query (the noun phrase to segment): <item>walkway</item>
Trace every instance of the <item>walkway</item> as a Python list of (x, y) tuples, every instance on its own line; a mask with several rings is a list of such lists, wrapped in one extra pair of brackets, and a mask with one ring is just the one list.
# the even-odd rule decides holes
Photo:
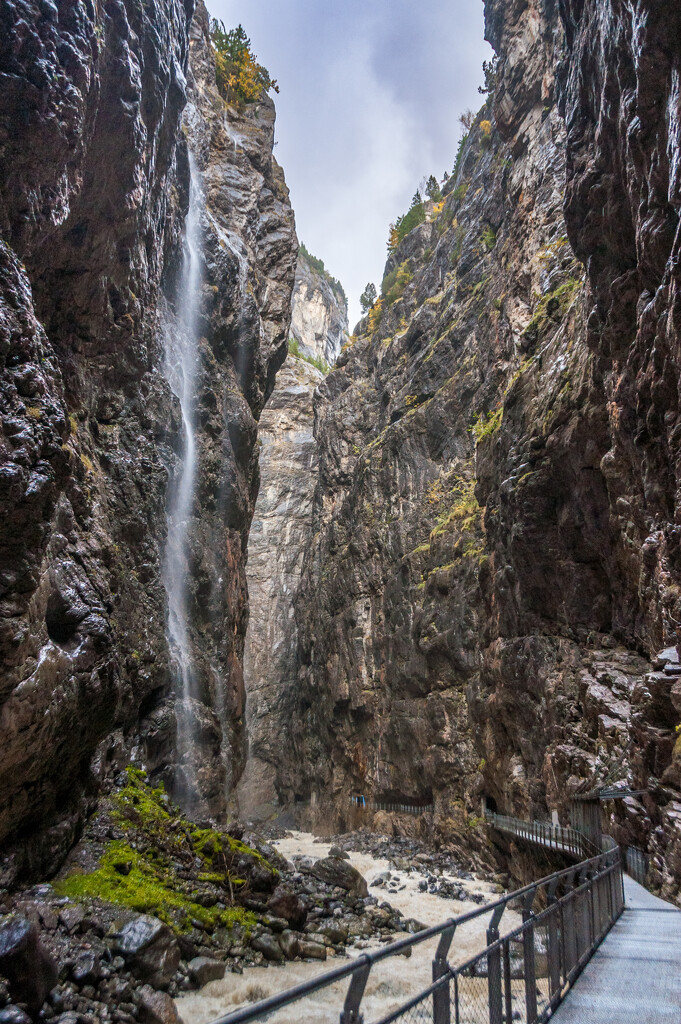
[(551, 1019), (558, 1024), (677, 1024), (681, 1021), (681, 911), (654, 896), (632, 879), (625, 875), (624, 882), (626, 903), (624, 912)]
[(547, 822), (527, 821), (485, 810), (485, 821), (497, 830), (542, 847), (572, 856), (579, 860), (586, 859), (601, 852), (580, 832), (574, 829)]

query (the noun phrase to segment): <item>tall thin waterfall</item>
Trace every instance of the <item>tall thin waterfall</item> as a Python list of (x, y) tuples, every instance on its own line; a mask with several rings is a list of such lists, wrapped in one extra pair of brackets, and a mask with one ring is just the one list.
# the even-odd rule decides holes
[(164, 581), (168, 597), (168, 634), (176, 696), (178, 761), (184, 764), (184, 785), (180, 784), (181, 796), (190, 804), (195, 787), (191, 769), (193, 718), (190, 701), (198, 697), (189, 629), (189, 606), (188, 569), (191, 520), (195, 496), (197, 472), (196, 416), (196, 388), (200, 334), (200, 297), (203, 269), (201, 234), (201, 217), (204, 204), (199, 172), (190, 153), (190, 199), (185, 231), (183, 262), (175, 302), (175, 315), (167, 318), (165, 329), (165, 373), (173, 392), (179, 400), (183, 424), (183, 450), (180, 470), (171, 484), (167, 511), (168, 532), (164, 571)]

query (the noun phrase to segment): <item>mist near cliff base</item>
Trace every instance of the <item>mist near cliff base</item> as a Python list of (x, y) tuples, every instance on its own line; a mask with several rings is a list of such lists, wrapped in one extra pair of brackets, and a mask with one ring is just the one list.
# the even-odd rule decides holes
[(493, 54), (484, 39), (483, 4), (475, 0), (345, 0), (337, 4), (315, 0), (209, 0), (209, 11), (229, 28), (241, 23), (251, 38), (253, 51), (279, 83), (275, 156), (284, 168), (296, 216), (298, 236), (313, 254), (323, 259), (330, 273), (340, 279), (349, 297), (351, 329), (359, 316), (359, 296), (369, 279), (381, 286), (389, 224), (408, 209), (413, 194), (424, 176), (451, 172), (461, 131), (458, 116), (467, 109), (481, 106), (482, 62)]

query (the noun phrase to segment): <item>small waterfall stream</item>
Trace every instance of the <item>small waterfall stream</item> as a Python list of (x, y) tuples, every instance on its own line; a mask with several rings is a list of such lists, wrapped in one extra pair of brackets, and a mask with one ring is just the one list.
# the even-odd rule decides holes
[(193, 655), (189, 631), (189, 606), (188, 569), (191, 520), (195, 496), (197, 471), (196, 412), (195, 408), (200, 332), (200, 295), (203, 272), (201, 221), (204, 203), (199, 172), (190, 152), (189, 161), (191, 178), (189, 207), (185, 226), (184, 253), (175, 301), (175, 316), (167, 318), (164, 334), (166, 377), (180, 404), (183, 424), (183, 446), (179, 471), (171, 482), (167, 510), (168, 533), (164, 569), (164, 582), (168, 597), (168, 636), (176, 696), (178, 762), (185, 772), (177, 793), (184, 804), (191, 805), (195, 786), (191, 765), (193, 718), (190, 702), (197, 697)]

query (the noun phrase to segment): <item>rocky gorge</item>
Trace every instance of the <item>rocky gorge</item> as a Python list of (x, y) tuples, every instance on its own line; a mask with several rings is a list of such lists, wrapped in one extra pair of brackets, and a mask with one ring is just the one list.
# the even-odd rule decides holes
[[(420, 926), (389, 902), (406, 875), (422, 873), (425, 894), (463, 902), (472, 867), (505, 888), (538, 866), (530, 852), (491, 836), (482, 810), (569, 822), (575, 796), (608, 784), (631, 794), (602, 804), (602, 826), (618, 843), (646, 854), (648, 886), (677, 903), (681, 900), (681, 587), (679, 559), (679, 216), (681, 205), (681, 14), (670, 0), (485, 0), (486, 34), (497, 55), (481, 110), (471, 118), (452, 173), (427, 200), (410, 231), (394, 226), (380, 295), (350, 337), (343, 288), (298, 241), (285, 176), (273, 156), (275, 108), (266, 88), (254, 102), (238, 102), (221, 87), (219, 55), (203, 1), (4, 0), (0, 9), (0, 436), (0, 1022), (176, 1022), (175, 996), (249, 966), (314, 961)], [(327, 835), (327, 856), (288, 860), (285, 824)], [(369, 888), (348, 857), (370, 854), (398, 874)]]
[[(647, 8), (638, 21), (618, 4), (597, 11), (583, 4), (486, 3), (487, 34), (499, 57), (494, 89), (472, 126), (439, 202), (426, 204), (424, 221), (392, 247), (381, 296), (314, 397), (318, 470), (308, 556), (295, 603), (299, 673), (278, 697), (283, 722), (294, 723), (290, 756), (279, 757), (276, 786), (284, 804), (298, 804), (316, 827), (350, 822), (352, 794), (405, 808), (435, 805), (421, 826), (473, 850), (488, 845), (480, 804), (525, 818), (568, 817), (574, 793), (610, 781), (639, 793), (605, 806), (604, 826), (618, 841), (650, 852), (653, 883), (667, 895), (679, 894), (679, 817), (676, 656), (673, 649), (679, 617), (673, 561), (673, 498), (662, 498), (662, 479), (674, 488), (670, 462), (678, 376), (673, 368), (678, 211), (676, 58), (657, 30), (665, 16)], [(600, 106), (613, 74), (629, 76), (617, 103)], [(653, 72), (648, 54), (663, 53)]]

